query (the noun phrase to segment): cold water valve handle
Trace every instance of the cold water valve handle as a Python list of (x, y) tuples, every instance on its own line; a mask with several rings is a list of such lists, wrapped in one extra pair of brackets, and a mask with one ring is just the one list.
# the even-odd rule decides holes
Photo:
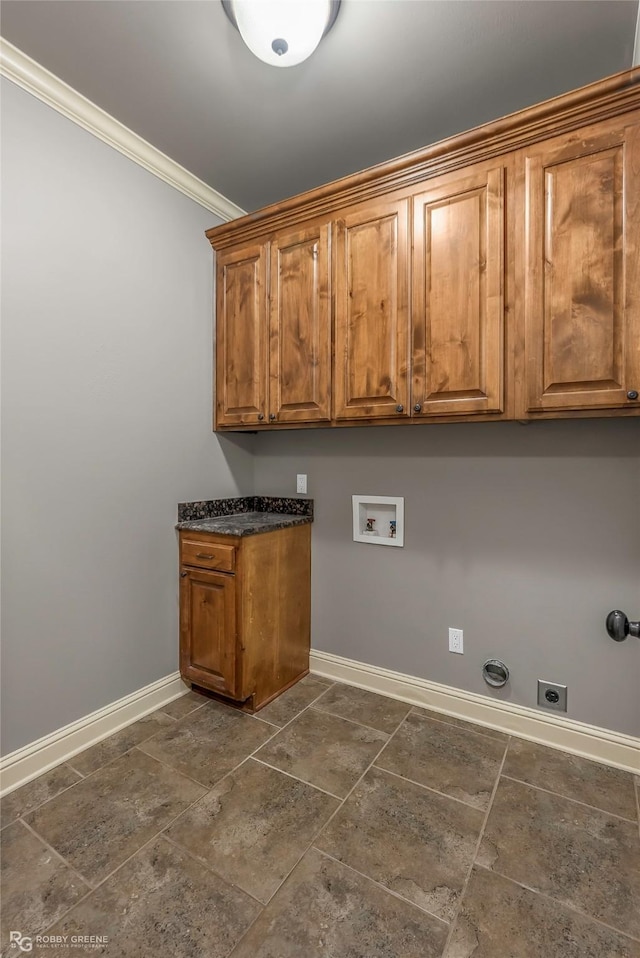
[(611, 638), (618, 642), (623, 641), (628, 634), (640, 638), (640, 621), (629, 621), (625, 613), (619, 610), (614, 610), (609, 613), (606, 620), (606, 628), (608, 633)]

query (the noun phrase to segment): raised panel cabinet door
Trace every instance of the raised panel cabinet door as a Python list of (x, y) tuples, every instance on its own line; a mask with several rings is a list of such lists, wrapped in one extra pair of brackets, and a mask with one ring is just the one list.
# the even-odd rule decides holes
[(414, 359), (412, 403), (414, 415), (466, 415), (503, 412), (504, 406), (504, 385), (503, 378), (504, 334), (505, 168), (501, 166), (491, 169), (467, 170), (437, 179), (428, 190), (414, 197), (413, 312)]
[(182, 676), (199, 686), (236, 698), (239, 690), (238, 675), (239, 658), (236, 616), (236, 585), (234, 576), (226, 574), (199, 570), (183, 569), (181, 573), (181, 587), (180, 604), (181, 620), (180, 663)]
[(277, 422), (293, 422), (326, 421), (330, 420), (331, 320), (329, 289), (329, 226), (325, 225), (298, 232), (282, 234), (272, 242), (270, 252), (271, 283), (270, 288), (270, 345), (269, 420), (273, 416)]
[(347, 213), (336, 222), (335, 285), (336, 320), (335, 333), (335, 416), (338, 420), (389, 417), (401, 418), (409, 415), (409, 330), (408, 299), (409, 285), (408, 200), (404, 199), (393, 203), (362, 207)]
[(535, 147), (524, 156), (526, 222), (524, 280), (526, 411), (581, 410), (638, 406), (640, 387), (640, 126), (635, 116), (633, 125), (596, 127)]
[(266, 420), (267, 364), (267, 248), (263, 243), (241, 249), (219, 253), (217, 259), (216, 386), (216, 426), (259, 423)]

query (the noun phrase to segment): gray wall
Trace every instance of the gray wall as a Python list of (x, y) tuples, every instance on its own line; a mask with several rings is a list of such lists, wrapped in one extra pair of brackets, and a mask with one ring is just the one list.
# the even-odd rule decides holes
[(253, 491), (251, 440), (238, 443), (214, 437), (210, 424), (212, 277), (211, 250), (202, 232), (216, 221), (214, 216), (7, 81), (2, 81), (3, 247), (2, 251), (3, 523), (2, 547), (3, 623), (3, 752), (11, 751), (177, 669), (177, 551), (174, 525), (178, 500)]
[[(314, 648), (528, 706), (535, 705), (537, 677), (568, 684), (570, 718), (632, 734), (640, 734), (640, 642), (632, 638), (618, 645), (607, 637), (603, 621), (610, 608), (622, 608), (630, 617), (640, 617), (640, 421), (587, 420), (520, 425), (513, 423), (362, 428), (269, 434), (256, 437), (256, 488), (263, 494), (295, 490), (295, 473), (309, 473), (309, 494), (317, 502), (313, 540), (312, 643)], [(405, 548), (388, 548), (352, 542), (351, 494), (405, 496)], [(509, 687), (491, 694), (479, 672), (484, 659), (495, 656), (504, 659), (513, 671)], [(464, 628), (464, 656), (448, 653), (448, 626)]]

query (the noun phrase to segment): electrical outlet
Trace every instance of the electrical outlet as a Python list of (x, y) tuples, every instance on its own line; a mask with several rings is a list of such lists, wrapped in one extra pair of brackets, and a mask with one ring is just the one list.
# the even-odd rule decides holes
[(307, 474), (297, 474), (296, 483), (296, 492), (299, 494), (307, 494)]
[(463, 654), (463, 629), (449, 628), (449, 651), (456, 653)]
[(537, 704), (542, 707), (558, 711), (567, 712), (567, 686), (556, 683), (552, 683), (541, 680), (538, 680), (538, 687)]

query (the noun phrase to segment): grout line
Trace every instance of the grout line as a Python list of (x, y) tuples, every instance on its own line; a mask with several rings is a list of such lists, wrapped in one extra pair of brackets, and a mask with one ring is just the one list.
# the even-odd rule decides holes
[(495, 781), (490, 799), (467, 873), (451, 922), (450, 929), (443, 951), (443, 955), (446, 954), (458, 919), (471, 877), (475, 861), (477, 857), (494, 801), (511, 741), (511, 737), (509, 737), (506, 742), (502, 759)]
[(592, 811), (596, 811), (634, 825), (636, 824), (635, 819), (630, 819), (612, 812), (599, 806), (594, 806), (564, 794), (514, 777), (503, 773), (501, 777), (507, 780), (512, 781), (545, 793), (574, 803)]
[(199, 857), (184, 846), (163, 832), (159, 837), (187, 857), (194, 861), (210, 873), (220, 880), (227, 886), (235, 889), (254, 901), (264, 910), (265, 904), (240, 885), (231, 881), (219, 872), (207, 861)]
[[(163, 759), (158, 758), (154, 755), (145, 751), (138, 746), (134, 746), (127, 754), (135, 750), (139, 751), (173, 773), (181, 776), (193, 783), (208, 791), (215, 787), (216, 782), (214, 785), (210, 785), (194, 778), (190, 775), (182, 771), (174, 766), (169, 764)], [(146, 743), (139, 743), (142, 745)]]
[[(29, 815), (41, 808), (48, 803), (80, 783), (86, 777), (72, 768), (72, 771), (81, 776), (79, 780), (72, 783), (38, 804), (31, 807), (26, 811), (21, 812), (16, 818), (2, 826), (3, 829), (17, 820), (24, 820), (25, 816)], [(61, 766), (55, 766), (51, 771), (61, 767), (67, 763), (61, 763)], [(14, 791), (19, 792), (20, 788)], [(25, 787), (31, 783), (26, 783)], [(42, 773), (45, 775), (49, 773)]]
[(45, 839), (45, 838), (23, 819), (19, 819), (22, 825), (41, 843), (63, 863), (65, 867), (75, 874), (81, 880), (82, 884), (87, 886), (90, 893), (95, 886), (88, 879)]
[(341, 797), (323, 788), (282, 769), (275, 766), (254, 755), (248, 757), (247, 761), (251, 760), (282, 774), (298, 782), (314, 789), (341, 802), (344, 800)]
[(582, 911), (576, 906), (561, 899), (555, 897), (535, 887), (528, 885), (491, 868), (476, 862), (476, 867), (492, 874), (494, 874), (511, 883), (526, 890), (556, 906), (559, 905), (572, 913), (588, 919), (601, 926), (634, 942), (640, 942), (640, 937), (637, 937), (628, 932), (624, 931), (597, 918), (590, 912)]
[[(423, 714), (426, 711), (430, 711), (429, 707), (412, 706), (411, 712), (421, 717), (426, 720), (448, 725), (461, 731), (469, 731), (492, 739), (501, 742), (510, 737), (508, 733), (487, 726), (483, 726), (461, 719), (458, 720), (455, 716), (449, 716), (445, 713), (436, 712), (427, 715)], [(494, 734), (490, 734), (493, 730)]]
[[(71, 768), (73, 772), (80, 776), (80, 780), (81, 780), (86, 777), (87, 777), (87, 773), (83, 773), (73, 766), (71, 762), (67, 760), (67, 761), (62, 763), (62, 764), (66, 764), (69, 768)], [(60, 766), (55, 766), (54, 768), (61, 768), (61, 764)], [(82, 754), (81, 751), (78, 755)], [(72, 783), (74, 784), (78, 784), (77, 781), (76, 783)]]
[(337, 858), (324, 850), (313, 846), (313, 850), (330, 860), (349, 870), (375, 885), (390, 895), (411, 906), (416, 908), (422, 912), (445, 926), (449, 927), (449, 921), (429, 911), (415, 902), (403, 896), (393, 889), (392, 889), (363, 872), (361, 872), (346, 862)]
[[(281, 731), (286, 728), (297, 719), (305, 712), (312, 708), (312, 707), (318, 700), (323, 695), (333, 686), (330, 686), (325, 688), (310, 702), (305, 706), (290, 719), (281, 726), (277, 726), (278, 731)], [(266, 723), (266, 719), (260, 720)], [(259, 716), (250, 716), (256, 718)], [(267, 723), (271, 725), (272, 723)]]
[(451, 800), (460, 804), (467, 808), (471, 808), (479, 813), (484, 815), (486, 808), (475, 805), (444, 792), (407, 777), (378, 765), (374, 765), (373, 768), (378, 771), (388, 774), (408, 783), (412, 784), (426, 791), (428, 791), (446, 799)]
[(404, 721), (409, 713), (399, 720), (396, 727), (392, 732), (388, 732), (352, 718), (349, 718), (336, 712), (333, 712), (328, 709), (324, 709), (317, 705), (318, 699), (308, 707), (316, 711), (342, 719), (363, 728), (389, 735), (396, 731), (398, 726)]
[[(303, 850), (292, 867), (282, 880), (268, 901), (271, 902), (291, 875), (309, 849), (314, 847), (314, 843), (322, 832), (328, 825), (343, 806), (349, 797), (362, 779), (382, 750), (388, 743), (389, 740), (383, 743), (372, 760), (367, 766), (344, 798), (345, 799), (338, 799), (339, 803), (334, 811), (313, 837)], [(338, 796), (331, 796), (336, 798)]]
[[(208, 793), (205, 792), (176, 815), (156, 832), (146, 841), (141, 845), (129, 856), (121, 862), (98, 882), (90, 888), (90, 891), (64, 913), (43, 932), (46, 933), (57, 924), (63, 920), (68, 914), (81, 904), (111, 878), (137, 855), (150, 845), (156, 840), (161, 837), (164, 830), (168, 828), (183, 814), (199, 802)], [(88, 880), (83, 877), (84, 884), (89, 884)], [(65, 864), (68, 864), (64, 858)], [(35, 834), (39, 836), (37, 832)]]

